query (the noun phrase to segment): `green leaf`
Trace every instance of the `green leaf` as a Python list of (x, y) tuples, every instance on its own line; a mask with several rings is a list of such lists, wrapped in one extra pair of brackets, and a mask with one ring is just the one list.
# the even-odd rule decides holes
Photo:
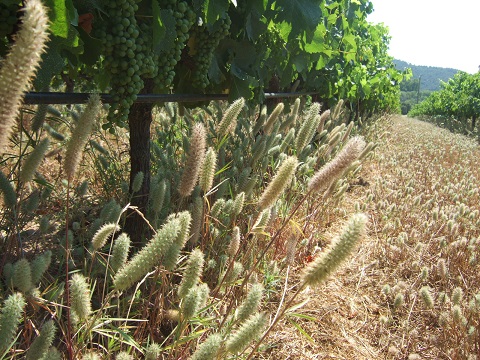
[(325, 36), (327, 32), (327, 30), (324, 24), (323, 23), (319, 23), (316, 29), (312, 39), (310, 42), (304, 45), (304, 50), (308, 53), (312, 54), (314, 53), (318, 53), (322, 52), (325, 48), (324, 41), (325, 43)]
[(92, 37), (88, 34), (81, 28), (78, 28), (80, 37), (83, 43), (84, 47), (83, 53), (79, 55), (79, 59), (85, 64), (90, 66), (95, 64), (100, 57), (103, 47), (102, 42), (98, 39)]
[(316, 70), (320, 70), (326, 67), (332, 56), (333, 52), (332, 50), (324, 49), (321, 53), (316, 66)]
[(231, 82), (229, 94), (229, 100), (233, 101), (243, 96), (246, 100), (250, 100), (254, 95), (252, 90), (250, 87), (250, 79), (246, 78), (247, 79), (241, 79), (236, 76), (232, 74), (231, 78)]
[(208, 24), (212, 24), (218, 19), (223, 17), (228, 10), (230, 4), (229, 0), (207, 0), (206, 13), (206, 23)]
[(218, 62), (218, 57), (214, 56), (210, 65), (208, 72), (208, 77), (211, 83), (215, 84), (219, 84), (226, 79), (225, 78), (225, 77)]
[(337, 16), (334, 12), (333, 14), (330, 14), (327, 18), (327, 23), (330, 25), (334, 25), (336, 22), (338, 17)]
[(247, 35), (249, 39), (254, 41), (257, 40), (260, 35), (264, 33), (267, 29), (267, 25), (262, 21), (260, 16), (254, 12), (250, 12), (247, 16), (246, 23), (246, 27)]
[(176, 24), (176, 20), (174, 16), (166, 9), (161, 9), (159, 16), (157, 14), (157, 19), (156, 23), (153, 28), (154, 44), (153, 50), (158, 53), (168, 52), (174, 45), (177, 36), (175, 28)]
[(42, 55), (42, 60), (39, 71), (38, 71), (34, 81), (34, 86), (37, 91), (43, 91), (49, 87), (51, 80), (53, 76), (61, 72), (64, 66), (64, 61), (63, 57), (59, 53), (58, 41), (55, 37), (49, 41), (47, 50)]
[(152, 1), (152, 17), (153, 19), (152, 24), (153, 40), (153, 44), (159, 44), (164, 37), (165, 37), (166, 31), (166, 30), (162, 22), (160, 10), (160, 7), (157, 1)]
[(48, 13), (50, 21), (49, 31), (54, 35), (59, 37), (66, 38), (68, 37), (69, 28), (70, 24), (70, 20), (69, 15), (71, 16), (71, 12), (67, 10), (67, 1), (63, 0), (45, 0), (46, 6), (49, 10), (49, 13)]
[(280, 8), (277, 19), (278, 22), (285, 21), (292, 25), (291, 39), (300, 34), (306, 33), (313, 33), (315, 30), (321, 19), (322, 13), (320, 6), (322, 0), (277, 0), (275, 4), (277, 8)]
[(298, 323), (291, 319), (288, 319), (289, 322), (305, 337), (309, 342), (314, 343), (315, 343), (315, 340), (301, 327)]
[(288, 42), (292, 29), (292, 25), (290, 23), (286, 22), (282, 22), (277, 25), (279, 32), (280, 30), (280, 35), (282, 39), (286, 42)]
[(101, 91), (105, 91), (109, 85), (111, 78), (111, 74), (105, 71), (101, 71), (103, 72), (97, 72), (95, 76), (95, 82), (98, 86)]
[(309, 59), (307, 56), (300, 54), (298, 54), (292, 58), (292, 61), (296, 68), (297, 72), (301, 73), (307, 70), (308, 70), (309, 63)]
[(350, 46), (350, 48), (355, 49), (356, 51), (357, 45), (356, 40), (354, 35), (350, 33), (348, 33), (344, 35), (342, 41)]

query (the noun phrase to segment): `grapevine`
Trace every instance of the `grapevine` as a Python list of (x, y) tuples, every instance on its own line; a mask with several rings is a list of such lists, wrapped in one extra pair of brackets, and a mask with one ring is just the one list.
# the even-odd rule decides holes
[(201, 89), (205, 89), (209, 84), (208, 72), (211, 64), (214, 52), (221, 40), (228, 35), (231, 23), (230, 17), (228, 15), (214, 23), (211, 29), (210, 29), (202, 24), (198, 24), (194, 27), (193, 32), (192, 40), (190, 43), (190, 53), (193, 57), (195, 66), (192, 76), (192, 85), (196, 88)]
[(110, 75), (111, 94), (115, 102), (110, 108), (107, 118), (109, 122), (103, 125), (104, 129), (112, 129), (113, 123), (123, 128), (127, 121), (130, 108), (144, 84), (141, 75), (141, 71), (146, 66), (142, 65), (143, 59), (143, 55), (139, 51), (142, 47), (141, 41), (138, 40), (140, 34), (140, 30), (135, 17), (135, 12), (139, 9), (135, 0), (106, 0), (104, 5), (109, 15), (99, 26), (95, 33), (102, 41), (104, 48), (105, 57), (103, 61), (103, 67)]
[(163, 51), (160, 57), (157, 57), (158, 61), (158, 74), (154, 79), (156, 87), (162, 90), (168, 89), (172, 85), (175, 74), (175, 67), (179, 61), (183, 50), (189, 38), (189, 32), (195, 21), (195, 14), (185, 1), (171, 0), (164, 0), (160, 1), (160, 8), (167, 10), (169, 14), (175, 18), (175, 26), (176, 38), (174, 42), (174, 46), (169, 49)]

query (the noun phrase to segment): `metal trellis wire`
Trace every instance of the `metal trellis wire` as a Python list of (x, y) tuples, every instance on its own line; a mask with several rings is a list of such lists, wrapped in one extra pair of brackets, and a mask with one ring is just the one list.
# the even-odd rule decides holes
[[(49, 92), (30, 92), (25, 94), (24, 103), (27, 104), (81, 104), (86, 103), (91, 94), (87, 93), (71, 93)], [(138, 94), (135, 103), (177, 102), (182, 103), (218, 100), (228, 100), (229, 94)], [(296, 92), (292, 93), (265, 93), (265, 99), (282, 98), (289, 98), (317, 94), (312, 92), (307, 93), (303, 92)], [(101, 94), (102, 102), (109, 104), (114, 102), (112, 96), (108, 94)]]

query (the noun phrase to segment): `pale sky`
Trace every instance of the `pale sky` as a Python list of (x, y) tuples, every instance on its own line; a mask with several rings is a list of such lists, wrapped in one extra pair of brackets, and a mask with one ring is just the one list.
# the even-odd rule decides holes
[(383, 23), (388, 27), (391, 38), (389, 54), (397, 59), (406, 61), (412, 64), (453, 68), (472, 73), (477, 72), (480, 64), (480, 0), (371, 0), (375, 10), (366, 20), (375, 23)]

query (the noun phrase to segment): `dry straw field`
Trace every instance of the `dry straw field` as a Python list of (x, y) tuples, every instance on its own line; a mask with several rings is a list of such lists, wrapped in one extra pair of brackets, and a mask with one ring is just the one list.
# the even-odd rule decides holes
[[(355, 208), (366, 204), (370, 222), (366, 237), (346, 265), (323, 286), (315, 290), (306, 291), (303, 296), (308, 303), (303, 307), (302, 314), (310, 316), (316, 320), (296, 320), (309, 336), (303, 335), (287, 320), (282, 330), (270, 338), (276, 347), (269, 359), (477, 359), (480, 355), (480, 286), (479, 269), (480, 199), (479, 146), (475, 141), (460, 135), (456, 135), (427, 123), (399, 116), (382, 118), (368, 130), (367, 138), (378, 143), (374, 156), (365, 162), (359, 175), (364, 186), (354, 186), (337, 209), (338, 214), (353, 212)], [(329, 240), (342, 215), (332, 219), (333, 225), (319, 236)]]

